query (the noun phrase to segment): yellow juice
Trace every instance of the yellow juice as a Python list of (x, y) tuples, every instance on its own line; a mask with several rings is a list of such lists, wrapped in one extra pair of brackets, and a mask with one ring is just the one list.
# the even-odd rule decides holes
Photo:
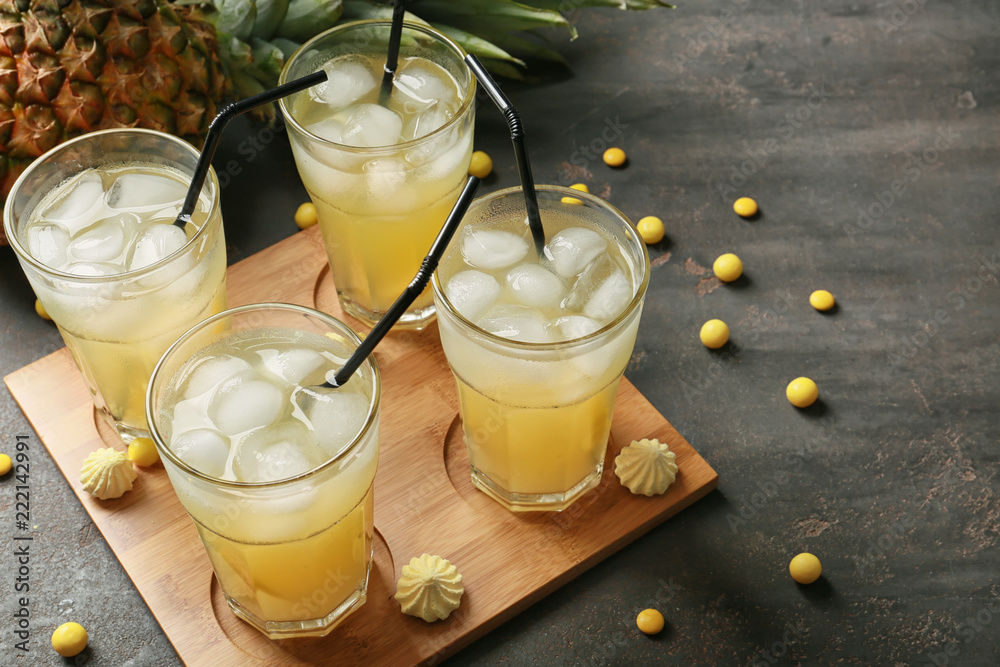
[[(496, 400), (480, 393), (456, 376), (466, 443), (472, 465), (482, 474), (510, 493), (544, 495), (562, 493), (587, 479), (603, 461), (619, 378), (615, 380), (595, 394), (571, 405), (543, 407), (524, 407)], [(520, 391), (513, 387), (509, 395), (516, 396)]]
[[(250, 614), (274, 622), (305, 621), (326, 617), (346, 603), (353, 606), (365, 603), (368, 566), (372, 553), (373, 521), (373, 493), (370, 487), (361, 502), (345, 516), (332, 525), (318, 532), (274, 543), (257, 543), (236, 541), (214, 532), (203, 524), (197, 523), (198, 530), (222, 587), (229, 594), (231, 601)], [(328, 507), (314, 507), (306, 521), (309, 526), (323, 525), (330, 518)]]

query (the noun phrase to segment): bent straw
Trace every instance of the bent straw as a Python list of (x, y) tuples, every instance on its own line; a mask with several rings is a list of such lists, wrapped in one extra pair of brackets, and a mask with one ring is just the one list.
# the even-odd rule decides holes
[(236, 116), (300, 91), (327, 80), (328, 76), (325, 71), (319, 71), (242, 100), (228, 105), (214, 118), (209, 127), (204, 146), (193, 174), (191, 183), (181, 210), (173, 224), (183, 229), (191, 222), (191, 218), (225, 126)]
[(387, 107), (393, 88), (393, 81), (398, 62), (398, 56), (400, 48), (402, 25), (405, 12), (404, 0), (395, 0), (390, 31), (387, 55), (379, 97), (379, 106)]
[(320, 387), (329, 388), (337, 388), (343, 386), (403, 314), (413, 301), (422, 293), (436, 268), (446, 248), (473, 199), (481, 181), (476, 176), (470, 176), (463, 190), (435, 240), (428, 254), (422, 262), (415, 277), (355, 350), (343, 366), (335, 374), (332, 380), (325, 381)]
[(541, 221), (535, 188), (525, 146), (524, 134), (518, 113), (509, 100), (476, 57), (470, 53), (465, 58), (466, 63), (486, 92), (506, 118), (509, 127), (527, 211), (527, 217), (538, 256), (542, 256), (545, 243), (545, 236)]

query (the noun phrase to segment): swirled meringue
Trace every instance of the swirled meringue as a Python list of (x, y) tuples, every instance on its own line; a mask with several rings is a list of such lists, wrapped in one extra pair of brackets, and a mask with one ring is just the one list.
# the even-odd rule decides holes
[(452, 611), (458, 608), (464, 591), (463, 578), (454, 565), (439, 556), (424, 554), (418, 558), (414, 557), (402, 569), (402, 575), (398, 581), (395, 599), (400, 602), (402, 613), (422, 618), (426, 622), (446, 619)]
[(118, 498), (132, 489), (132, 482), (136, 479), (137, 475), (131, 463), (124, 454), (111, 448), (104, 448), (91, 453), (84, 462), (81, 470), (80, 481), (84, 489), (92, 495), (102, 500)]
[(654, 439), (643, 439), (632, 443), (623, 449), (615, 459), (615, 472), (623, 486), (627, 487), (632, 493), (650, 496), (664, 493), (675, 479), (678, 468), (675, 462), (676, 456), (666, 444)]

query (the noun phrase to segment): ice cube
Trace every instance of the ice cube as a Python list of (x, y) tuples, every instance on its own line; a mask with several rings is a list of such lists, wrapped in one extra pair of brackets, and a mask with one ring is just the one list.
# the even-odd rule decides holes
[(459, 93), (458, 87), (451, 75), (441, 67), (424, 59), (411, 58), (404, 61), (398, 69), (394, 78), (394, 85), (397, 91), (403, 95), (403, 107), (409, 113), (421, 111), (442, 100), (448, 101), (458, 99)]
[(129, 270), (134, 271), (151, 265), (178, 251), (186, 244), (187, 240), (184, 230), (172, 224), (158, 224), (147, 227), (141, 234), (136, 242), (129, 265)]
[(219, 430), (230, 436), (235, 436), (252, 429), (273, 424), (285, 411), (286, 405), (284, 392), (269, 382), (244, 375), (238, 375), (220, 384), (211, 399), (208, 410), (209, 417)]
[(342, 143), (344, 127), (343, 123), (333, 118), (325, 118), (318, 122), (310, 124), (304, 128), (313, 134), (321, 138), (334, 143)]
[(572, 227), (563, 230), (554, 236), (545, 247), (544, 254), (551, 264), (555, 272), (560, 276), (567, 279), (574, 277), (581, 272), (599, 255), (606, 251), (607, 244), (599, 234), (589, 229), (578, 227)]
[(328, 80), (309, 89), (311, 97), (316, 101), (336, 109), (348, 106), (372, 91), (379, 84), (374, 75), (362, 61), (348, 57), (334, 59), (324, 66), (328, 76)]
[(70, 255), (79, 260), (91, 262), (101, 262), (113, 260), (120, 257), (125, 253), (127, 242), (130, 238), (121, 222), (113, 219), (107, 219), (96, 224), (72, 240), (68, 247)]
[(159, 209), (172, 205), (180, 206), (186, 196), (188, 185), (168, 176), (151, 173), (125, 173), (119, 175), (112, 185), (108, 195), (108, 205), (113, 209), (147, 210)]
[(407, 173), (407, 163), (401, 158), (380, 158), (367, 161), (363, 166), (364, 179), (371, 197), (382, 207), (392, 204), (392, 208), (397, 209), (402, 206), (407, 206), (402, 198), (408, 198), (413, 191), (403, 188)]
[(445, 295), (458, 312), (470, 321), (475, 322), (495, 303), (501, 293), (501, 287), (498, 281), (491, 275), (475, 270), (464, 270), (452, 276), (445, 287)]
[(91, 223), (100, 216), (100, 212), (104, 207), (104, 187), (100, 177), (94, 170), (88, 170), (72, 180), (64, 186), (69, 192), (53, 205), (43, 212), (41, 217), (45, 220), (59, 223), (68, 231), (71, 236)]
[(591, 262), (579, 275), (574, 282), (569, 294), (561, 305), (568, 311), (577, 313), (582, 312), (586, 304), (604, 281), (616, 271), (621, 271), (608, 254), (603, 253)]
[(403, 130), (403, 139), (407, 141), (425, 136), (442, 127), (451, 119), (452, 114), (439, 105), (433, 105), (427, 109), (416, 114), (410, 117), (406, 123)]
[(66, 268), (66, 272), (74, 275), (86, 277), (109, 276), (119, 274), (124, 272), (124, 267), (116, 264), (105, 262), (98, 263), (88, 262), (76, 262), (71, 264)]
[(187, 377), (180, 382), (184, 385), (183, 398), (190, 398), (199, 396), (214, 388), (222, 382), (242, 372), (248, 371), (252, 367), (247, 361), (241, 358), (225, 354), (203, 358), (187, 373)]
[(360, 104), (346, 120), (342, 137), (343, 144), (358, 147), (375, 147), (395, 145), (399, 142), (402, 129), (402, 119), (395, 112), (375, 104)]
[(67, 260), (67, 250), (70, 240), (69, 234), (61, 226), (54, 224), (37, 224), (28, 228), (27, 233), (28, 249), (31, 256), (47, 266), (57, 269), (61, 269)]
[(523, 237), (508, 231), (484, 229), (477, 229), (473, 227), (467, 227), (463, 233), (461, 249), (463, 256), (467, 263), (474, 267), (489, 270), (505, 268), (518, 262), (526, 256), (530, 245)]
[(520, 305), (500, 303), (495, 305), (477, 322), (477, 326), (495, 335), (505, 338), (518, 341), (540, 343), (549, 342), (550, 338), (547, 330), (549, 321), (537, 310)]
[(596, 331), (602, 327), (600, 323), (590, 318), (576, 315), (559, 317), (552, 325), (557, 331), (556, 337), (561, 341), (565, 341), (574, 340), (588, 335)]
[(367, 419), (370, 402), (368, 398), (360, 394), (340, 389), (322, 389), (302, 388), (296, 392), (293, 399), (302, 410), (311, 426), (316, 442), (327, 458), (334, 458), (359, 434)]
[(587, 302), (583, 310), (584, 315), (599, 321), (606, 323), (612, 320), (622, 312), (634, 296), (631, 283), (621, 270), (617, 269), (603, 281)]
[(314, 350), (299, 348), (292, 348), (284, 350), (264, 349), (257, 350), (257, 354), (261, 357), (264, 367), (277, 378), (294, 385), (319, 385), (325, 381), (325, 372), (333, 369), (333, 364), (321, 354)]
[(558, 309), (566, 293), (566, 287), (559, 277), (537, 264), (525, 263), (515, 267), (508, 272), (506, 278), (506, 283), (514, 298), (520, 304), (536, 308), (547, 309)]
[(323, 463), (327, 459), (317, 447), (309, 430), (301, 422), (293, 421), (254, 431), (242, 439), (237, 446), (233, 462), (233, 470), (238, 480), (246, 482), (271, 482), (303, 474)]
[(229, 438), (213, 430), (205, 429), (195, 429), (171, 438), (170, 449), (183, 461), (196, 470), (212, 477), (221, 478), (225, 473), (230, 451), (230, 443)]

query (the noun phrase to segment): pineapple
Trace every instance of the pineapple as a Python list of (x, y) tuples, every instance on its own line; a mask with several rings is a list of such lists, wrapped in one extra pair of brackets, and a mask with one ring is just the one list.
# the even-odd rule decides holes
[[(342, 20), (390, 17), (391, 3), (360, 0), (149, 0), (0, 0), (0, 202), (4, 199), (18, 176), (32, 160), (62, 141), (92, 130), (116, 127), (143, 127), (173, 133), (199, 146), (223, 99), (248, 96), (274, 86), (285, 60), (303, 42)], [(524, 63), (516, 54), (559, 61), (559, 55), (529, 32), (541, 27), (564, 27), (575, 38), (577, 34), (556, 7), (610, 6), (628, 10), (670, 5), (660, 0), (436, 0), (407, 2), (420, 16), (407, 13), (407, 20), (426, 20), (479, 57), (497, 74), (519, 77)]]

